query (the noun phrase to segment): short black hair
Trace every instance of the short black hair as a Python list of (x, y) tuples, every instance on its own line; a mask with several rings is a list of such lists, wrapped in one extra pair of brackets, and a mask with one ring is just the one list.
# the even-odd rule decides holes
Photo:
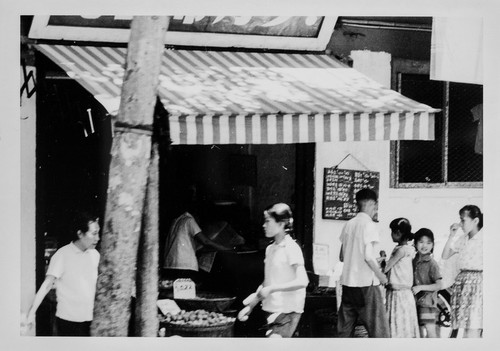
[(422, 237), (428, 237), (434, 245), (434, 235), (432, 231), (430, 229), (426, 228), (420, 228), (414, 235), (414, 239), (415, 243), (419, 241)]
[(371, 200), (372, 200), (376, 202), (378, 201), (378, 197), (377, 193), (373, 190), (368, 188), (363, 188), (356, 193), (355, 197), (356, 201), (359, 205), (360, 202)]
[(276, 203), (266, 207), (264, 211), (270, 216), (277, 222), (283, 222), (285, 225), (285, 229), (286, 233), (291, 235), (293, 238), (293, 214), (291, 209), (289, 205), (284, 203)]
[(73, 240), (78, 240), (78, 230), (84, 233), (89, 230), (89, 222), (99, 222), (99, 217), (92, 213), (85, 211), (77, 211), (74, 215), (72, 222), (72, 232)]

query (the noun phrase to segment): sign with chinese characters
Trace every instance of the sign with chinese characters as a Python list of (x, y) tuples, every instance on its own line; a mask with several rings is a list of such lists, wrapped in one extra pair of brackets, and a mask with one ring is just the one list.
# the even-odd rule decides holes
[[(307, 16), (172, 16), (164, 41), (166, 45), (196, 46), (209, 47), (230, 47), (321, 51), (325, 49), (333, 31), (337, 17)], [(30, 30), (29, 37), (35, 39), (66, 40), (73, 41), (127, 43), (129, 38), (132, 16), (35, 16)]]
[(379, 172), (330, 168), (324, 168), (323, 208), (322, 218), (326, 219), (347, 220), (353, 218), (357, 212), (357, 207), (355, 199), (355, 193), (364, 188), (372, 189), (378, 193), (379, 189), (379, 180), (380, 176)]

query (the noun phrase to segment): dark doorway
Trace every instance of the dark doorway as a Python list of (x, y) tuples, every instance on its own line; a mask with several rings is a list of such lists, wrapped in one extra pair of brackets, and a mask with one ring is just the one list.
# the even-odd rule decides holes
[[(51, 254), (56, 249), (72, 241), (69, 228), (70, 221), (75, 210), (84, 210), (93, 212), (102, 219), (104, 214), (111, 141), (111, 120), (102, 106), (92, 95), (42, 54), (36, 53), (37, 77), (37, 121), (36, 146), (36, 287), (39, 288), (45, 277), (45, 271)], [(52, 335), (52, 326), (46, 323), (54, 312), (53, 306), (42, 305), (37, 316), (37, 336)], [(54, 299), (46, 299), (45, 303), (55, 304)]]

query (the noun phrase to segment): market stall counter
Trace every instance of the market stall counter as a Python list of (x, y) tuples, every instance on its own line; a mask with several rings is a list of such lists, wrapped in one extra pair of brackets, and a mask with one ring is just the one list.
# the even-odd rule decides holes
[[(235, 312), (229, 309), (234, 302), (236, 297), (220, 293), (197, 291), (193, 290), (194, 296), (182, 296), (181, 292), (173, 290), (176, 283), (183, 280), (182, 279), (175, 281), (161, 281), (160, 284), (158, 306), (161, 312), (159, 316), (160, 325), (159, 336), (205, 337), (232, 337), (234, 334)], [(195, 286), (193, 282), (189, 281), (192, 286)]]

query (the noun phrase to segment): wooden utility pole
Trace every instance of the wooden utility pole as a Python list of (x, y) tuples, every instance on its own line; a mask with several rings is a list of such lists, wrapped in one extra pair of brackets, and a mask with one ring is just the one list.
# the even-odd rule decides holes
[(140, 237), (138, 255), (136, 282), (136, 297), (134, 335), (139, 336), (153, 337), (157, 335), (159, 327), (157, 301), (158, 297), (159, 239), (159, 160), (160, 156), (159, 147), (159, 142), (165, 142), (170, 143), (168, 119), (168, 113), (164, 108), (159, 98), (156, 103), (154, 115), (154, 130), (152, 144), (152, 152), (149, 170), (146, 198), (144, 209), (142, 232)]
[(93, 321), (91, 327), (91, 333), (95, 336), (127, 336), (131, 312), (131, 299), (135, 286), (135, 276), (139, 239), (141, 231), (151, 153), (151, 139), (153, 120), (153, 112), (155, 106), (162, 54), (164, 49), (163, 38), (168, 25), (168, 17), (148, 16), (133, 17), (119, 111), (115, 125), (115, 133), (112, 144), (106, 210), (101, 245), (101, 257)]
[(159, 325), (157, 307), (156, 303), (158, 296), (158, 280), (159, 227), (159, 196), (158, 192), (159, 184), (159, 160), (158, 143), (152, 143), (152, 157), (149, 169), (149, 176), (146, 195), (146, 200), (144, 208), (143, 227), (139, 243), (136, 282), (136, 292), (135, 325), (134, 332), (136, 336), (143, 336), (152, 337), (157, 336)]

